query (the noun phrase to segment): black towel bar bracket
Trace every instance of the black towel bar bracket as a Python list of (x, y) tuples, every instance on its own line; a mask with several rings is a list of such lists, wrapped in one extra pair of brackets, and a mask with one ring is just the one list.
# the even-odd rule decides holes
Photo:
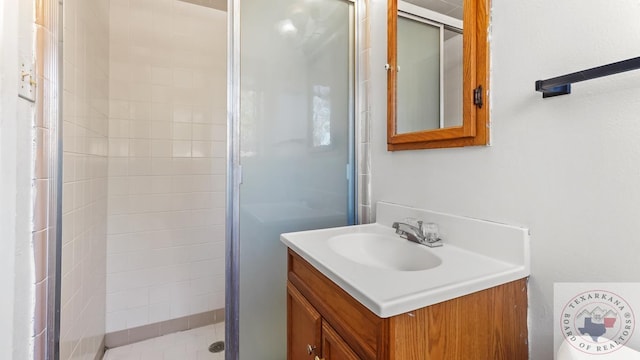
[(539, 80), (535, 82), (535, 91), (542, 92), (543, 98), (569, 94), (571, 93), (571, 84), (574, 83), (593, 79), (606, 76), (628, 71), (640, 69), (640, 57), (629, 59), (573, 73), (544, 80)]

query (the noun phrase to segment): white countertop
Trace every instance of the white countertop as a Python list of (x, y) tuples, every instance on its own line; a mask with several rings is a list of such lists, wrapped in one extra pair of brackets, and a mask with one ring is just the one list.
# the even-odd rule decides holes
[[(397, 241), (408, 242), (408, 240), (399, 237), (391, 227), (376, 223), (369, 224), (282, 234), (280, 240), (379, 317), (386, 318), (414, 310), (529, 276), (528, 247), (528, 233), (526, 229), (510, 227), (510, 234), (517, 236), (507, 241), (522, 242), (523, 255), (514, 250), (512, 259), (506, 258), (503, 250), (499, 258), (481, 254), (444, 240), (444, 246), (435, 248), (426, 248), (442, 259), (442, 264), (428, 270), (412, 271), (401, 271), (362, 265), (337, 254), (328, 246), (328, 238), (339, 235), (357, 233), (369, 233), (397, 237)], [(488, 246), (500, 245), (498, 240), (488, 241)], [(489, 226), (507, 226), (502, 224), (488, 223)], [(423, 249), (423, 245), (410, 243)], [(519, 234), (524, 235), (518, 239)]]

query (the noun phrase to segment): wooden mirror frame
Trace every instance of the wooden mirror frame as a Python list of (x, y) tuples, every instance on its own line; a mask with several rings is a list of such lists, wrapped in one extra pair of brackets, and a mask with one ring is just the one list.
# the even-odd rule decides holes
[[(398, 0), (388, 0), (387, 22), (388, 28), (387, 34), (388, 39), (387, 96), (387, 147), (389, 151), (488, 145), (489, 139), (489, 45), (488, 39), (490, 0), (464, 0), (463, 17), (463, 125), (459, 126), (397, 134), (397, 70), (397, 32)], [(474, 89), (480, 89), (481, 99), (481, 105), (475, 105)]]

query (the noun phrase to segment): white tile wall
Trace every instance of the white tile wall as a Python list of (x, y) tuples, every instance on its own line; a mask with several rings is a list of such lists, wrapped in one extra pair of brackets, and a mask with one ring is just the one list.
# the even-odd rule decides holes
[(63, 58), (64, 68), (63, 89), (63, 117), (64, 151), (63, 186), (62, 288), (60, 359), (93, 359), (100, 352), (105, 326), (107, 200), (108, 134), (108, 80), (109, 66), (106, 60), (109, 56), (108, 27), (108, 0), (100, 0), (85, 2), (74, 0), (64, 0), (64, 40)]
[(107, 333), (224, 307), (224, 201), (226, 160), (226, 101), (224, 97), (226, 86), (226, 12), (173, 0), (152, 1), (134, 0), (112, 0), (110, 10), (110, 42), (109, 167), (107, 285)]
[(371, 46), (370, 39), (370, 26), (371, 22), (370, 7), (370, 0), (358, 0), (358, 45), (357, 51), (359, 55), (358, 64), (358, 107), (359, 111), (358, 118), (359, 126), (357, 154), (358, 170), (358, 197), (359, 201), (358, 208), (358, 219), (359, 223), (368, 223), (372, 221), (372, 208), (370, 200), (371, 188), (371, 167), (370, 144), (371, 140), (370, 129), (371, 108), (369, 100), (371, 77), (369, 62)]

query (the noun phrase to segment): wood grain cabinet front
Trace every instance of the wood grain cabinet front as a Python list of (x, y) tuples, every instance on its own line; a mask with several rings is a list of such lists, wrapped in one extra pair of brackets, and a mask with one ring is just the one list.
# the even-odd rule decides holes
[(322, 326), (322, 360), (361, 360), (350, 347), (326, 321), (323, 321)]
[(339, 360), (356, 360), (360, 359), (349, 346), (327, 322), (322, 320), (321, 316), (315, 309), (300, 293), (291, 283), (287, 283), (287, 304), (288, 314), (287, 331), (288, 335), (287, 348), (288, 359)]
[(320, 355), (322, 320), (320, 315), (313, 307), (299, 292), (299, 291), (289, 283), (287, 285), (287, 311), (288, 315), (287, 324), (287, 353), (288, 359), (314, 359), (315, 356)]
[(389, 359), (398, 360), (523, 360), (528, 359), (527, 304), (526, 278), (515, 281), (388, 318), (380, 318), (365, 307), (290, 249), (288, 256), (287, 312), (287, 352), (288, 360), (385, 360)]

